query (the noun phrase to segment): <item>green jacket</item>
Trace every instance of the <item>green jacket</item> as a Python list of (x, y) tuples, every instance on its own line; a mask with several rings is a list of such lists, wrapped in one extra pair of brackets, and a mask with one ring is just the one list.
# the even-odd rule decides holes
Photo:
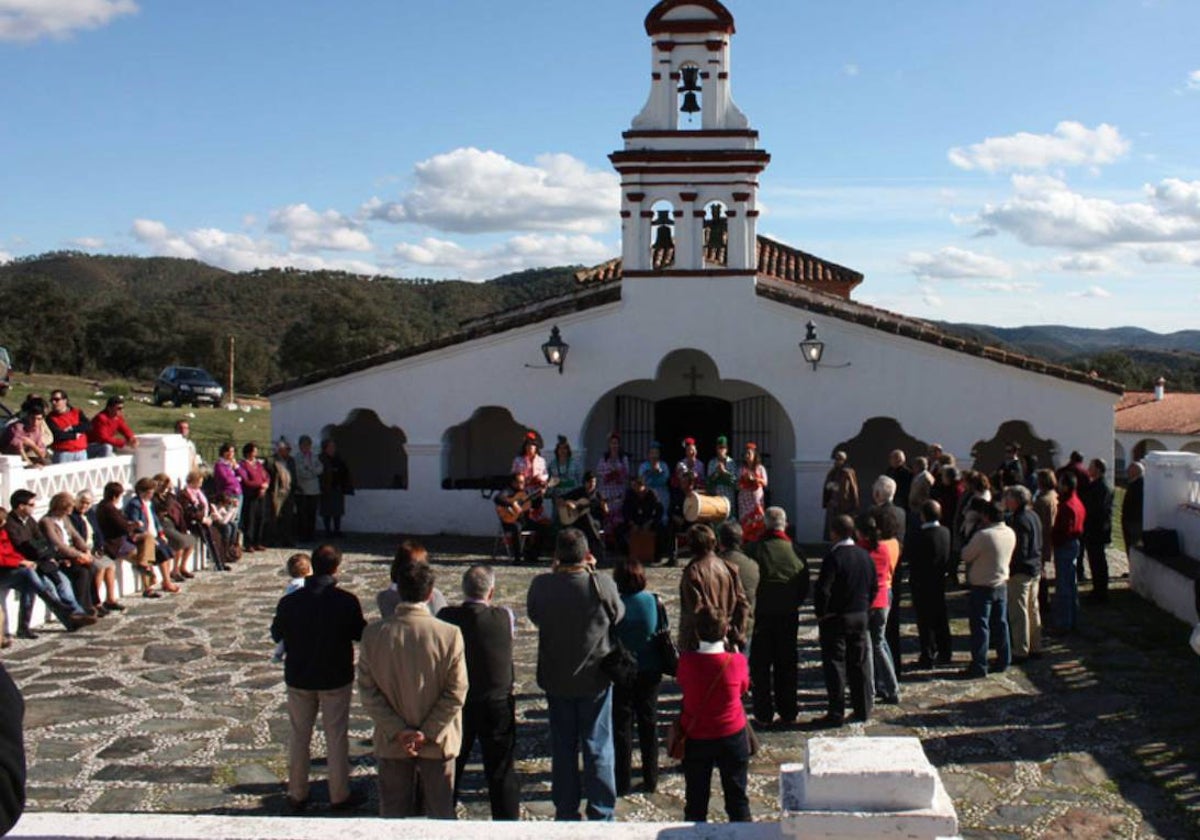
[(790, 540), (767, 533), (762, 540), (752, 545), (752, 556), (758, 564), (760, 573), (755, 610), (757, 616), (781, 615), (793, 612), (801, 606), (808, 596), (810, 584), (807, 561), (797, 554)]

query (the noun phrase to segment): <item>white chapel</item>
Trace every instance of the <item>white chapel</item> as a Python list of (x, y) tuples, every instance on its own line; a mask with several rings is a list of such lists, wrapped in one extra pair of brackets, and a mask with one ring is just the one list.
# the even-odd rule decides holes
[(719, 0), (661, 0), (644, 21), (651, 48), (648, 100), (610, 159), (621, 177), (622, 257), (578, 274), (571, 293), (463, 324), (454, 335), (281, 384), (272, 390), (274, 436), (334, 438), (353, 475), (358, 492), (348, 501), (345, 528), (359, 532), (492, 535), (497, 517), (485, 494), (507, 473), (527, 431), (536, 432), (550, 449), (561, 434), (591, 470), (615, 430), (632, 460), (641, 461), (651, 440), (661, 440), (668, 463), (679, 460), (681, 439), (693, 436), (706, 460), (718, 435), (728, 435), (735, 459), (747, 442), (756, 442), (769, 475), (768, 502), (785, 507), (802, 541), (822, 538), (821, 492), (833, 451), (846, 450), (864, 485), (886, 469), (890, 449), (920, 454), (934, 441), (964, 464), (995, 469), (1008, 442), (1017, 440), (1045, 466), (1058, 466), (1072, 449), (1111, 459), (1119, 387), (1084, 374), (949, 335), (930, 323), (854, 302), (862, 274), (758, 235), (757, 190), (771, 159), (733, 98), (730, 55), (735, 20)]

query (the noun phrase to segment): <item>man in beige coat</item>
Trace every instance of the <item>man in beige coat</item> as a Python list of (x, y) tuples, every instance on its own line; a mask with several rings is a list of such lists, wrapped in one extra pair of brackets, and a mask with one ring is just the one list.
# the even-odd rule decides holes
[(461, 746), (462, 728), (461, 712), (469, 685), (460, 628), (435, 619), (427, 606), (433, 591), (434, 573), (426, 563), (411, 563), (393, 571), (401, 601), (391, 617), (368, 625), (363, 634), (358, 665), (358, 681), (362, 703), (375, 724), (374, 741), (378, 767), (380, 814), (384, 817), (414, 817), (418, 775), (428, 817), (454, 820), (453, 787), (456, 757)]

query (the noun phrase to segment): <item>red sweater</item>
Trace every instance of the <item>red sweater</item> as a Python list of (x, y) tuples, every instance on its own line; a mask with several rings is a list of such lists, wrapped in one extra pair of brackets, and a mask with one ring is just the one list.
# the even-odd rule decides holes
[(872, 609), (883, 609), (889, 606), (889, 594), (892, 587), (893, 578), (899, 557), (899, 544), (895, 539), (881, 540), (873, 551), (865, 541), (858, 544), (868, 551), (875, 566), (879, 588), (874, 601), (870, 605)]
[[(676, 679), (683, 693), (683, 726), (689, 739), (716, 739), (732, 736), (746, 727), (746, 718), (741, 698), (750, 689), (749, 668), (746, 658), (742, 653), (708, 654), (689, 651), (681, 654)], [(720, 672), (720, 682), (712, 687)], [(728, 665), (721, 671), (728, 659)]]
[(1080, 539), (1083, 533), (1086, 513), (1077, 493), (1073, 493), (1068, 497), (1060, 496), (1056, 517), (1053, 524), (1051, 539), (1053, 547), (1059, 547), (1071, 541)]
[(76, 452), (86, 450), (88, 442), (87, 436), (83, 431), (70, 432), (70, 430), (87, 427), (86, 418), (78, 408), (71, 408), (64, 412), (56, 414), (52, 412), (45, 416), (46, 421), (56, 435), (52, 448), (57, 452)]
[(6, 528), (0, 528), (0, 569), (17, 568), (26, 559), (14, 546)]
[[(92, 420), (88, 436), (89, 443), (98, 444), (108, 444), (116, 448), (123, 448), (136, 438), (122, 415), (111, 415), (106, 411), (100, 411)], [(119, 442), (115, 439), (118, 433), (123, 437), (123, 441)]]

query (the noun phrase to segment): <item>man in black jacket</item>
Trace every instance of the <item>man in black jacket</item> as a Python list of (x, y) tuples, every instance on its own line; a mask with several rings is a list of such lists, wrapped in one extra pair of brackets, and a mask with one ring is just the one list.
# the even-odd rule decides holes
[(1114, 500), (1114, 489), (1107, 479), (1107, 465), (1103, 459), (1096, 458), (1091, 461), (1088, 468), (1090, 481), (1080, 493), (1086, 514), (1084, 524), (1084, 546), (1093, 581), (1092, 592), (1088, 599), (1098, 603), (1107, 600), (1109, 580), (1109, 572), (1106, 551), (1112, 537), (1112, 519)]
[(338, 588), (335, 576), (341, 561), (341, 553), (334, 545), (322, 544), (312, 553), (313, 574), (305, 580), (304, 587), (280, 599), (271, 629), (272, 639), (285, 645), (285, 679), (290, 722), (288, 800), (294, 810), (302, 810), (308, 805), (311, 737), (316, 715), (320, 709), (326, 738), (330, 801), (334, 810), (350, 810), (363, 801), (351, 795), (349, 783), (349, 755), (348, 734), (349, 712), (355, 675), (353, 643), (360, 640), (366, 623), (357, 597)]
[(920, 648), (918, 667), (924, 669), (932, 668), (935, 662), (941, 666), (950, 665), (952, 658), (952, 644), (945, 595), (947, 574), (951, 568), (951, 535), (949, 529), (940, 523), (942, 509), (938, 502), (931, 499), (924, 503), (920, 512), (921, 525), (911, 536), (905, 552), (909, 566)]
[(26, 794), (26, 767), (23, 734), (24, 703), (19, 691), (4, 667), (0, 663), (0, 708), (3, 712), (0, 716), (0, 836), (5, 835), (16, 823), (24, 810)]
[(495, 574), (488, 565), (474, 565), (464, 573), (462, 581), (464, 600), (461, 606), (447, 606), (438, 613), (438, 619), (459, 627), (463, 636), (469, 687), (462, 713), (462, 744), (458, 754), (454, 782), (454, 802), (458, 801), (461, 778), (477, 737), (480, 743), (493, 820), (519, 820), (519, 787), (514, 765), (514, 754), (516, 739), (513, 651), (515, 619), (511, 609), (491, 605), (495, 587)]
[[(10, 495), (11, 508), (4, 525), (14, 548), (33, 565), (42, 591), (38, 592), (49, 609), (69, 632), (96, 623), (96, 617), (87, 613), (76, 600), (71, 583), (54, 558), (52, 550), (33, 516), (36, 495), (28, 489), (18, 489)], [(37, 635), (29, 626), (33, 601), (33, 593), (23, 593), (21, 601), (17, 634), (19, 638), (36, 639)]]
[(1143, 516), (1145, 485), (1145, 467), (1139, 462), (1135, 461), (1129, 465), (1127, 472), (1128, 481), (1122, 503), (1121, 519), (1124, 541), (1128, 554), (1141, 540), (1143, 532)]
[(814, 607), (818, 619), (823, 668), (829, 702), (828, 713), (812, 722), (815, 727), (841, 727), (845, 718), (845, 690), (848, 679), (856, 720), (866, 722), (873, 708), (873, 674), (868, 637), (868, 610), (878, 591), (878, 581), (874, 564), (866, 551), (854, 543), (854, 520), (846, 514), (834, 518), (830, 526), (835, 544), (823, 560), (814, 595)]
[(1022, 485), (1013, 485), (1005, 489), (1003, 499), (1008, 515), (1008, 524), (1016, 534), (1016, 545), (1010, 562), (1007, 606), (1011, 640), (1012, 663), (1019, 663), (1031, 657), (1038, 658), (1041, 652), (1041, 622), (1038, 598), (1043, 537), (1040, 517), (1030, 508), (1031, 496), (1027, 488)]

